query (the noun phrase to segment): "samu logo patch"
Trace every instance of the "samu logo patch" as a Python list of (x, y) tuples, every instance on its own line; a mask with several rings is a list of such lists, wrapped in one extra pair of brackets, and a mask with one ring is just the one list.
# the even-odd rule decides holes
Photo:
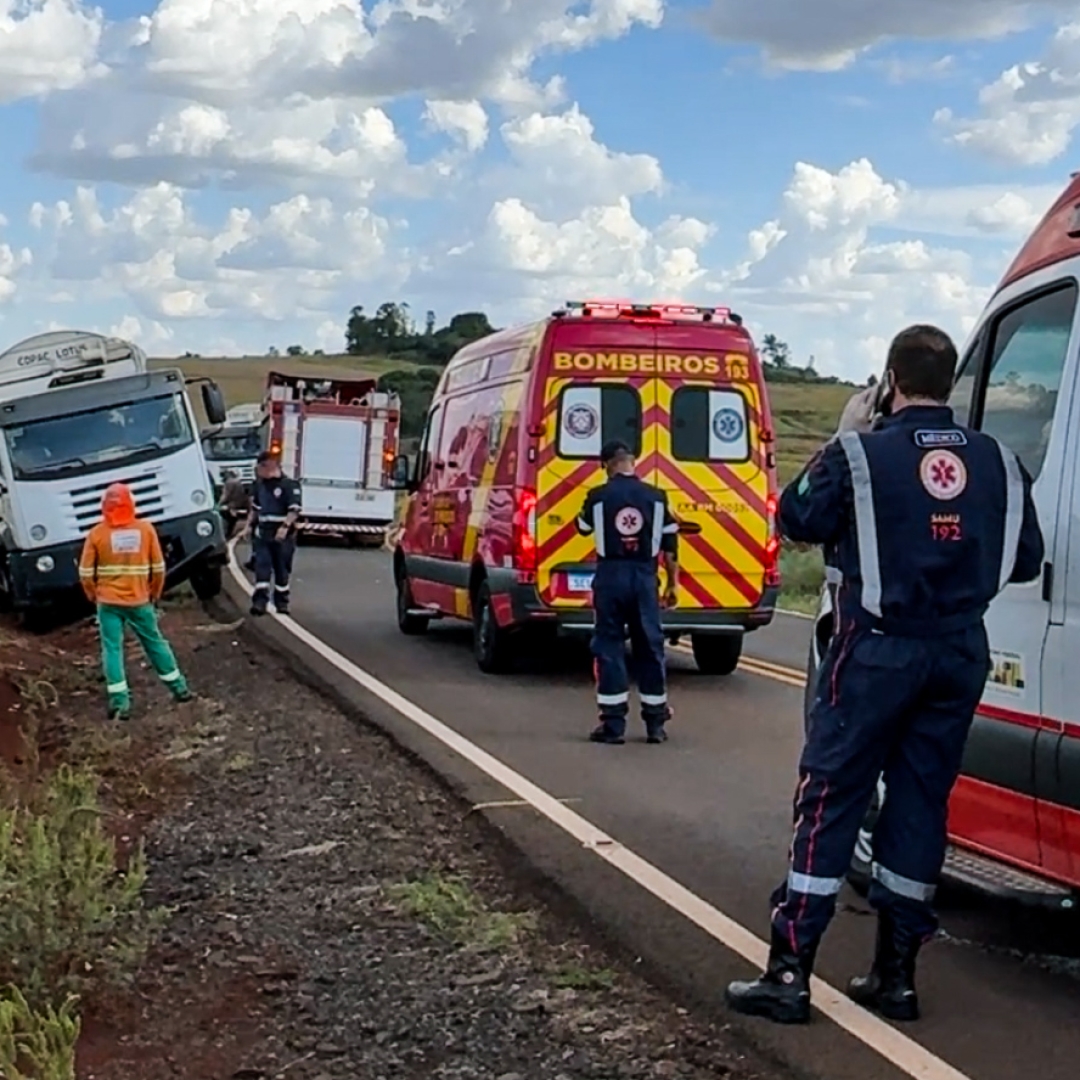
[(952, 429), (950, 430), (917, 430), (914, 434), (914, 439), (917, 446), (924, 449), (944, 447), (964, 446), (968, 444), (968, 439), (963, 431)]

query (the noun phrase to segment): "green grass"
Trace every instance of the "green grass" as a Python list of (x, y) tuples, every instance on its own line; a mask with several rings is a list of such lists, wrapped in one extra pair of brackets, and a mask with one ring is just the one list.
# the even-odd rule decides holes
[(439, 935), (458, 945), (481, 950), (502, 950), (517, 944), (525, 934), (536, 928), (536, 916), (530, 912), (514, 913), (491, 911), (463, 878), (432, 874), (413, 881), (391, 886), (388, 891), (391, 901), (401, 910), (420, 921)]
[(824, 565), (820, 549), (799, 550), (793, 547), (785, 547), (781, 553), (780, 561), (781, 583), (780, 606), (792, 610), (812, 614), (816, 611), (822, 585), (824, 581)]

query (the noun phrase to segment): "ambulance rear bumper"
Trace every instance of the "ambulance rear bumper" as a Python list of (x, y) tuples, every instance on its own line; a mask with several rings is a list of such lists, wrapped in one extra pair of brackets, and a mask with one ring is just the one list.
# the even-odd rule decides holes
[[(666, 636), (685, 634), (726, 634), (752, 631), (768, 625), (773, 620), (779, 591), (777, 586), (766, 587), (759, 605), (752, 608), (738, 609), (679, 609), (662, 612), (662, 626)], [(591, 633), (596, 622), (592, 608), (555, 609), (541, 600), (535, 585), (523, 584), (509, 573), (502, 582), (497, 579), (503, 576), (496, 571), (491, 582), (493, 593), (504, 592), (509, 593), (512, 624), (553, 625), (567, 634)]]

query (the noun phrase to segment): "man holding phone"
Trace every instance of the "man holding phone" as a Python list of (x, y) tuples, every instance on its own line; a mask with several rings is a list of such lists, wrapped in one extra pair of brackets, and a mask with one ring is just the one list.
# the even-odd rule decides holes
[[(958, 426), (947, 403), (958, 362), (956, 348), (944, 331), (920, 324), (900, 332), (890, 346), (883, 388), (867, 387), (845, 407), (840, 431), (784, 491), (779, 506), (780, 531), (791, 541), (825, 545), (838, 575), (836, 629), (821, 668), (800, 764), (789, 874), (772, 898), (772, 939), (767, 968), (758, 980), (730, 984), (727, 1002), (737, 1011), (785, 1023), (804, 1023), (810, 1016), (810, 980), (818, 945), (833, 914), (878, 779), (883, 773), (888, 794), (875, 826), (870, 902), (879, 915), (876, 952), (869, 976), (851, 980), (847, 992), (854, 1001), (898, 1022), (919, 1017), (914, 978), (917, 952), (938, 928), (932, 902), (945, 853), (947, 805), (990, 665), (984, 615), (992, 599), (1007, 583), (1032, 581), (1041, 573), (1044, 545), (1031, 495), (1031, 479), (1015, 455), (991, 436)], [(889, 413), (873, 423), (874, 411)]]

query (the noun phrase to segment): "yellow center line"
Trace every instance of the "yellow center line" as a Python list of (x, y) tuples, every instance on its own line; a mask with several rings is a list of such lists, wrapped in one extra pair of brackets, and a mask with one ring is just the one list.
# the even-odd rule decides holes
[[(795, 668), (778, 664), (752, 657), (742, 657), (738, 666), (739, 670), (801, 689), (806, 686), (806, 678), (805, 673)], [(686, 654), (692, 654), (692, 649), (688, 646), (680, 644), (672, 647), (677, 651)]]

